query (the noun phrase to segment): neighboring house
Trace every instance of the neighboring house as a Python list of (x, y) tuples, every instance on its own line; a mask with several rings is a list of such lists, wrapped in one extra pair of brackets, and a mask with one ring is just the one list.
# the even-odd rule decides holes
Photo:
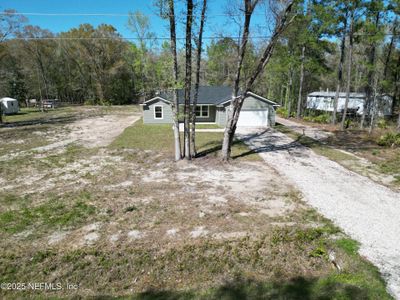
[[(199, 88), (198, 100), (196, 108), (196, 121), (199, 123), (214, 123), (224, 127), (226, 123), (227, 115), (227, 110), (230, 104), (232, 95), (232, 88), (224, 86), (203, 86)], [(240, 114), (237, 126), (271, 126), (275, 125), (275, 107), (280, 106), (276, 103), (253, 93), (249, 92), (244, 101)], [(173, 124), (173, 117), (171, 104), (173, 98), (171, 92), (167, 93), (161, 93), (155, 97), (146, 101), (142, 104), (143, 110), (143, 122), (146, 124)], [(184, 100), (184, 89), (178, 90), (178, 98), (181, 112), (183, 110)], [(191, 104), (193, 101), (193, 91), (192, 95)]]
[(19, 112), (19, 105), (17, 100), (12, 98), (6, 97), (0, 99), (1, 110), (3, 114), (15, 114)]
[[(334, 99), (337, 92), (314, 92), (307, 95), (307, 108), (312, 110), (325, 111), (333, 112), (334, 104)], [(377, 98), (378, 107), (377, 108), (378, 115), (383, 116), (388, 116), (392, 115), (392, 104), (393, 100), (391, 96), (385, 95), (378, 95)], [(364, 104), (366, 97), (367, 96), (363, 93), (350, 93), (349, 98), (348, 109), (356, 111), (360, 116), (363, 112)], [(342, 112), (344, 109), (346, 98), (346, 93), (339, 93), (338, 104), (338, 112)]]

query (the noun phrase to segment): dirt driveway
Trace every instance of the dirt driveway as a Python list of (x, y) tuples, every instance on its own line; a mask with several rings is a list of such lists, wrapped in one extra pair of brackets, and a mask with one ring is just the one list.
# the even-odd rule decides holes
[(301, 124), (298, 123), (287, 119), (276, 116), (276, 122), (285, 126), (289, 128), (298, 133), (303, 134), (313, 139), (320, 141), (326, 140), (330, 136), (333, 134), (329, 132), (322, 130), (318, 128)]
[(303, 194), (306, 201), (328, 218), (332, 220), (348, 234), (361, 243), (360, 254), (364, 256), (377, 266), (388, 283), (388, 288), (394, 296), (400, 299), (400, 194), (378, 184), (367, 178), (350, 171), (330, 160), (316, 154), (311, 150), (302, 146), (283, 134), (269, 129), (239, 128), (237, 133), (238, 137), (244, 140), (252, 149), (257, 151), (266, 162), (294, 184)]

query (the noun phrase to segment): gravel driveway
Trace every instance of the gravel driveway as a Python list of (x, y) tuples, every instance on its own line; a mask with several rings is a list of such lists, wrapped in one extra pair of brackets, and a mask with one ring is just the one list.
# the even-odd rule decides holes
[(270, 129), (238, 128), (237, 137), (241, 139), (253, 149), (257, 151), (266, 162), (295, 185), (303, 194), (306, 202), (307, 202), (345, 231), (350, 236), (361, 243), (360, 254), (364, 256), (378, 267), (388, 284), (388, 291), (400, 300), (400, 194), (378, 184), (367, 178), (350, 171), (330, 160), (316, 154), (311, 150), (301, 145), (285, 135)]

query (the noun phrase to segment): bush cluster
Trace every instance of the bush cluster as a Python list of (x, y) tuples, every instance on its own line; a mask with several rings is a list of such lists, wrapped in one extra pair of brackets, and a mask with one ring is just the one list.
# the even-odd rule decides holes
[(392, 147), (396, 146), (400, 146), (400, 133), (390, 132), (389, 132), (379, 137), (378, 142), (377, 140), (378, 145), (384, 146), (388, 146)]
[(314, 116), (306, 116), (304, 117), (304, 121), (312, 122), (317, 123), (329, 123), (331, 119), (331, 116), (328, 114), (320, 114), (322, 115)]

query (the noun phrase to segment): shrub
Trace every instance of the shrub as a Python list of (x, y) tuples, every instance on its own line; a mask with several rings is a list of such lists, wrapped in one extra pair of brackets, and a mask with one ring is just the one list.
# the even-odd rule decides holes
[(89, 99), (84, 101), (84, 105), (95, 105), (96, 103), (95, 99)]
[(314, 122), (319, 123), (329, 123), (330, 119), (330, 115), (326, 114), (322, 114), (314, 118)]
[(388, 126), (388, 124), (386, 120), (384, 119), (379, 119), (377, 123), (377, 126), (382, 129), (386, 129)]
[(279, 116), (286, 117), (287, 115), (287, 111), (284, 107), (281, 107), (277, 108), (276, 112)]
[(396, 146), (400, 146), (400, 133), (389, 132), (379, 137), (378, 142), (377, 140), (378, 145), (383, 146), (388, 146), (392, 147)]
[(320, 114), (322, 115), (314, 116), (306, 116), (302, 119), (305, 121), (317, 123), (329, 123), (330, 121), (331, 116), (328, 114)]

